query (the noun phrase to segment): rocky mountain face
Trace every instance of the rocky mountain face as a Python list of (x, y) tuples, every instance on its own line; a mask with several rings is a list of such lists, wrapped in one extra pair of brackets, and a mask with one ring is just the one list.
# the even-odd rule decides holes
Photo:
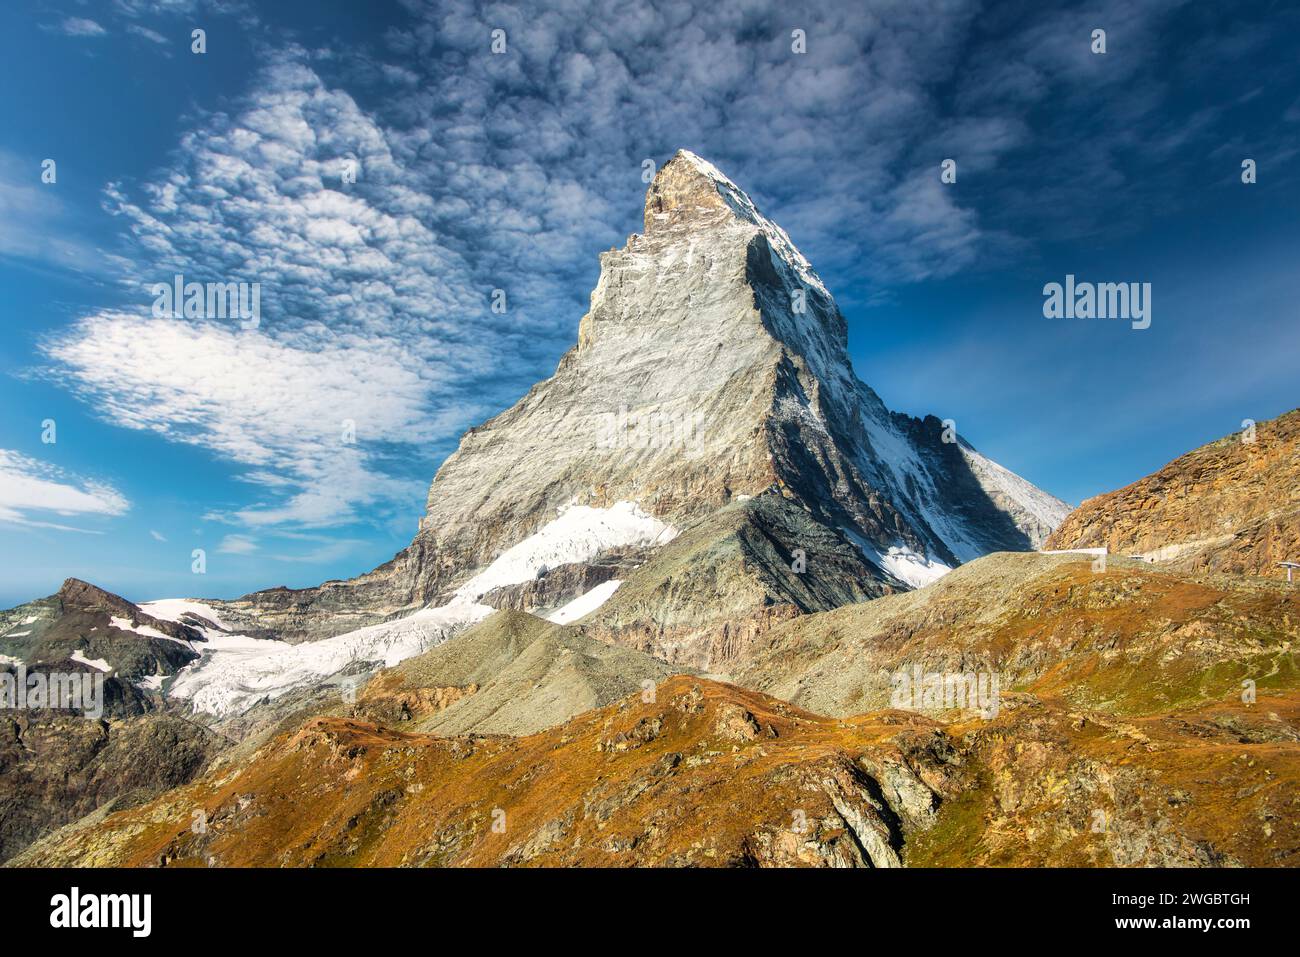
[(226, 744), (219, 736), (193, 721), (176, 715), (153, 713), (94, 720), (62, 711), (46, 710), (0, 711), (0, 862), (8, 859), (40, 837), (94, 812), (133, 806), (193, 779)]
[(416, 538), (391, 563), (357, 579), (306, 590), (259, 592), (230, 607), (251, 613), (286, 640), (324, 637), (425, 605), (445, 603), (462, 581), (575, 503), (599, 508), (630, 501), (673, 528), (681, 529), (726, 505), (773, 489), (800, 506), (818, 523), (860, 546), (877, 582), (912, 586), (989, 551), (1033, 548), (1063, 519), (1069, 508), (981, 455), (935, 418), (916, 419), (890, 412), (875, 393), (855, 377), (848, 357), (846, 324), (829, 291), (780, 227), (763, 216), (744, 193), (709, 163), (683, 150), (659, 171), (646, 195), (644, 231), (601, 256), (601, 274), (573, 348), (555, 371), (510, 409), (468, 432), (436, 474)]
[(39, 837), (104, 806), (130, 806), (192, 779), (225, 744), (220, 736), (184, 716), (173, 714), (159, 694), (162, 681), (199, 657), (205, 634), (192, 626), (158, 618), (122, 598), (77, 579), (68, 579), (56, 594), (0, 613), (0, 676), (15, 683), (54, 676), (103, 676), (99, 714), (87, 714), (85, 708), (45, 707), (8, 707), (0, 711), (0, 861), (8, 858)]
[(1047, 543), (1048, 548), (1106, 547), (1113, 553), (1142, 556), (1153, 561), (1192, 571), (1209, 571), (1285, 578), (1278, 561), (1300, 561), (1300, 409), (1214, 441), (1177, 459), (1155, 473), (1121, 489), (1087, 500), (1060, 526)]
[(69, 578), (56, 594), (0, 612), (0, 663), (24, 663), (28, 668), (85, 665), (89, 661), (103, 662), (99, 669), (132, 686), (150, 678), (170, 675), (197, 658), (204, 636), (200, 630), (185, 624), (159, 619), (124, 599), (81, 580)]
[(744, 660), (757, 637), (779, 624), (802, 615), (869, 600), (900, 589), (881, 581), (878, 568), (866, 559), (858, 547), (822, 523), (803, 505), (772, 490), (752, 499), (734, 502), (699, 520), (653, 554), (598, 609), (581, 620), (584, 631), (604, 641), (633, 648), (683, 668), (725, 672)]

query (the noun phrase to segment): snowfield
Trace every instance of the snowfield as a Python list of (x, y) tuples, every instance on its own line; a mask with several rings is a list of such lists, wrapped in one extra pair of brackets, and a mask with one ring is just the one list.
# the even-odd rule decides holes
[[(495, 611), (477, 599), (497, 587), (525, 582), (560, 564), (588, 561), (612, 548), (661, 544), (676, 536), (676, 530), (642, 511), (634, 502), (619, 502), (607, 509), (570, 505), (558, 517), (502, 554), (457, 589), (450, 603), (423, 609), (403, 618), (373, 625), (327, 639), (295, 645), (204, 628), (208, 646), (197, 648), (203, 656), (177, 673), (167, 694), (189, 700), (194, 709), (217, 716), (238, 715), (265, 698), (275, 699), (295, 689), (317, 685), (353, 665), (389, 667), (439, 644)], [(157, 618), (175, 621), (188, 611), (221, 626), (220, 615), (201, 603), (169, 598), (140, 606)], [(597, 587), (555, 613), (569, 622), (599, 606), (619, 586), (617, 581)]]
[[(228, 632), (232, 630), (211, 606), (198, 602), (184, 599), (163, 599), (140, 604), (140, 608), (153, 617), (158, 619), (180, 623), (183, 615), (187, 613), (200, 617), (214, 624), (222, 631)], [(207, 633), (208, 629), (199, 627), (199, 630)]]
[(493, 610), (485, 606), (456, 602), (440, 608), (424, 609), (399, 621), (377, 624), (328, 639), (296, 645), (238, 635), (219, 637), (209, 632), (209, 644), (199, 660), (179, 671), (167, 694), (190, 701), (194, 709), (218, 716), (242, 713), (264, 698), (275, 699), (292, 690), (317, 684), (355, 664), (391, 666), (444, 640), (454, 632), (486, 616)]

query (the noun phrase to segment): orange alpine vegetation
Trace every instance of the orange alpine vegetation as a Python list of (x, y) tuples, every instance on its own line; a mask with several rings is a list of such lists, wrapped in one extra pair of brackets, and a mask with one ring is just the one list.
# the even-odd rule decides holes
[(947, 722), (893, 709), (841, 720), (820, 717), (772, 698), (700, 678), (680, 677), (531, 737), (435, 737), (344, 718), (315, 718), (236, 765), (215, 769), (198, 782), (134, 809), (86, 820), (37, 844), (14, 863), (50, 865), (202, 866), (457, 865), (735, 866), (1060, 865), (1300, 864), (1300, 753), (1295, 740), (1300, 701), (1294, 691), (1260, 698), (1253, 706), (1228, 700), (1187, 712), (1124, 719), (1021, 693), (1007, 693), (994, 721), (953, 713)]

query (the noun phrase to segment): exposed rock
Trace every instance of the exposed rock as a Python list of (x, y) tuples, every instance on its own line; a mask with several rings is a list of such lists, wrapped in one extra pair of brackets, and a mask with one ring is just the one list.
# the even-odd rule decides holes
[(169, 676), (200, 655), (195, 647), (206, 641), (202, 632), (194, 627), (156, 618), (125, 599), (83, 581), (69, 577), (55, 595), (0, 612), (0, 638), (5, 656), (22, 660), (28, 667), (68, 666), (75, 655), (84, 660), (104, 661), (109, 671), (129, 682), (153, 676)]
[[(24, 854), (17, 864), (66, 863), (272, 865), (322, 864), (582, 864), (894, 866), (903, 831), (873, 780), (850, 756), (868, 750), (901, 763), (902, 755), (882, 739), (897, 730), (866, 720), (847, 728), (763, 697), (699, 679), (674, 678), (659, 686), (654, 702), (635, 696), (528, 738), (447, 739), (399, 733), (354, 720), (318, 719), (266, 746), (235, 769), (223, 767), (159, 800), (67, 829)], [(728, 732), (737, 713), (774, 732), (739, 741)], [(200, 834), (189, 826), (194, 809), (200, 809), (209, 826)]]
[(744, 660), (751, 646), (767, 631), (799, 615), (863, 601), (895, 591), (902, 586), (881, 582), (882, 573), (843, 537), (815, 521), (807, 509), (777, 493), (769, 491), (753, 499), (733, 504), (692, 525), (635, 571), (600, 609), (582, 621), (583, 631), (600, 640), (635, 648), (674, 664), (706, 670), (728, 671)]
[(1300, 561), (1300, 409), (1210, 443), (1171, 462), (1157, 472), (1122, 489), (1090, 499), (1069, 516), (1047, 543), (1048, 548), (1107, 547), (1112, 554), (1142, 555), (1152, 561), (1195, 572), (1204, 571), (1286, 578), (1286, 570), (1277, 566), (1279, 561)]
[(48, 711), (0, 711), (0, 860), (6, 860), (43, 835), (80, 818), (109, 803), (118, 808), (132, 806), (191, 780), (223, 745), (220, 738), (198, 725), (175, 716), (153, 715), (115, 720), (98, 720)]

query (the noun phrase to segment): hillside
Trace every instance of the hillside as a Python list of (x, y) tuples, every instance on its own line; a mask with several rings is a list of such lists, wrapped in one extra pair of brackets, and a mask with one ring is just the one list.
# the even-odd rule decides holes
[[(322, 717), (280, 737), (236, 768), (225, 768), (140, 807), (87, 819), (40, 842), (13, 862), (20, 866), (896, 866), (900, 864), (1099, 865), (1294, 865), (1300, 862), (1300, 756), (1295, 731), (1300, 705), (1293, 688), (1252, 708), (1226, 701), (1188, 714), (1124, 720), (1028, 696), (1010, 696), (995, 721), (943, 723), (911, 712), (885, 711), (841, 720), (821, 717), (761, 694), (696, 678), (676, 677), (661, 684), (650, 702), (638, 694), (527, 738), (442, 737), (405, 733), (358, 720)], [(201, 832), (191, 826), (196, 808), (208, 823)]]
[(1268, 421), (1257, 423), (1252, 432), (1235, 432), (1179, 457), (1151, 475), (1118, 490), (1090, 499), (1069, 515), (1045, 544), (1048, 549), (1106, 546), (1112, 553), (1142, 556), (1181, 569), (1286, 578), (1279, 561), (1300, 561), (1300, 409)]

